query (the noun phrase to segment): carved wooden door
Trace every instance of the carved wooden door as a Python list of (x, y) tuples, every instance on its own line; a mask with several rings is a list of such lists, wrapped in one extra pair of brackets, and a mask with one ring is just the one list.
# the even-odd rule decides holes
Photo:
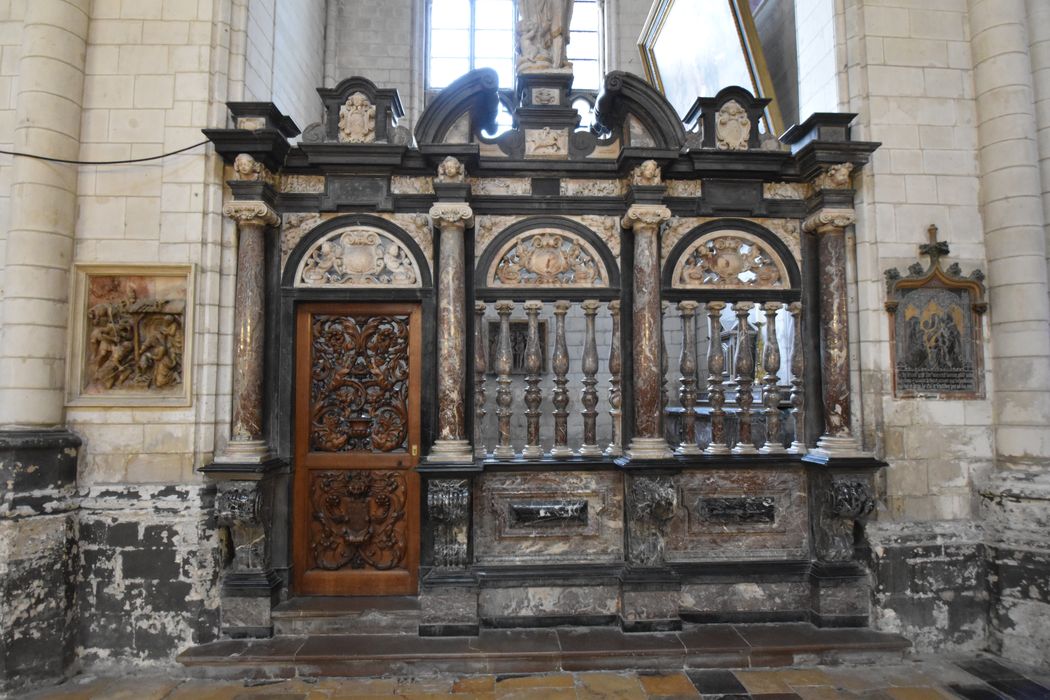
[(421, 321), (419, 304), (313, 303), (300, 306), (297, 314), (295, 420), (295, 489), (293, 523), (294, 586), (300, 594), (339, 595), (404, 595), (417, 593), (419, 549), (419, 478), (413, 468), (418, 461), (420, 397)]

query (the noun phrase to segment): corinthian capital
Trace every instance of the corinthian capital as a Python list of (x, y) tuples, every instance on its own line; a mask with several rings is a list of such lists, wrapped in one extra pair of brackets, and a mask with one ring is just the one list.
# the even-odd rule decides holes
[(623, 228), (628, 228), (633, 229), (637, 226), (657, 226), (661, 223), (670, 219), (671, 215), (669, 208), (663, 205), (645, 204), (634, 204), (627, 212), (622, 221)]
[(855, 212), (851, 209), (836, 209), (828, 208), (819, 210), (805, 219), (803, 223), (803, 231), (808, 232), (824, 233), (839, 230), (855, 222)]
[(465, 226), (470, 226), (473, 222), (473, 212), (469, 205), (464, 203), (440, 203), (433, 205), (429, 212), (430, 217), (433, 223), (440, 227), (443, 225), (453, 225), (457, 224)]
[(267, 204), (261, 201), (229, 201), (223, 207), (223, 215), (232, 219), (239, 225), (251, 224), (273, 226), (279, 222), (279, 218), (275, 211)]

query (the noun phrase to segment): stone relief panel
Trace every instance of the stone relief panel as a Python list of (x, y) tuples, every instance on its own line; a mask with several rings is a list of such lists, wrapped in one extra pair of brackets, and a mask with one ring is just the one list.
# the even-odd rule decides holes
[(480, 496), (475, 505), (475, 558), (481, 564), (531, 564), (559, 562), (600, 563), (621, 561), (623, 555), (622, 482), (618, 475), (610, 472), (506, 473), (489, 472), (480, 479)]
[(693, 198), (701, 197), (702, 191), (702, 181), (698, 179), (696, 180), (670, 180), (666, 181), (667, 191), (668, 196), (674, 197)]
[(770, 288), (775, 289), (786, 288), (789, 284), (787, 270), (780, 258), (758, 237), (742, 231), (724, 230), (706, 234), (696, 241), (685, 250), (675, 265), (672, 281), (673, 287), (686, 289), (710, 287), (736, 289)]
[(347, 98), (346, 103), (341, 106), (339, 112), (339, 125), (338, 141), (344, 143), (369, 143), (375, 141), (376, 108), (362, 92), (355, 92)]
[(531, 178), (469, 178), (472, 194), (477, 195), (493, 195), (526, 196), (531, 195)]
[(332, 232), (314, 243), (302, 258), (294, 278), (296, 287), (317, 287), (332, 286), (355, 287), (359, 286), (376, 287), (420, 287), (422, 280), (419, 269), (412, 255), (398, 240), (388, 233), (379, 229), (365, 226), (356, 226)]
[(568, 217), (588, 227), (599, 236), (619, 263), (621, 248), (621, 229), (620, 220), (616, 217), (592, 215), (585, 215), (577, 217)]
[(525, 129), (525, 157), (535, 159), (568, 159), (568, 131), (561, 129), (553, 129), (548, 126), (541, 129)]
[(805, 183), (772, 182), (763, 184), (763, 197), (767, 199), (790, 200), (803, 200), (808, 196), (810, 187)]
[(716, 127), (716, 149), (721, 150), (747, 150), (749, 146), (751, 123), (745, 108), (735, 100), (728, 100), (717, 113), (715, 121)]
[(115, 266), (78, 264), (75, 268), (74, 308), (75, 316), (69, 356), (68, 402), (73, 405), (189, 405), (193, 266), (168, 266), (119, 265)]
[(378, 216), (394, 224), (407, 233), (420, 247), (428, 263), (433, 267), (433, 237), (431, 221), (425, 214), (417, 213), (379, 213)]
[(323, 193), (325, 188), (325, 177), (322, 175), (314, 175), (293, 174), (289, 175), (282, 175), (280, 182), (280, 191), (286, 193), (293, 193), (316, 194)]
[(325, 220), (322, 215), (311, 213), (298, 213), (294, 214), (288, 214), (284, 216), (280, 239), (281, 268), (283, 273), (284, 268), (291, 253), (306, 234)]
[(390, 188), (391, 194), (434, 194), (433, 183), (433, 179), (429, 177), (397, 176), (396, 175), (391, 177), (391, 183)]
[(722, 470), (683, 472), (679, 477), (682, 510), (669, 526), (665, 544), (666, 556), (669, 561), (693, 561), (731, 559), (805, 558), (808, 554), (808, 528), (805, 479), (801, 469), (793, 470)]
[(525, 217), (498, 215), (477, 215), (475, 219), (475, 256), (479, 258), (490, 242), (511, 224), (521, 221)]
[(543, 229), (526, 232), (505, 243), (499, 251), (485, 277), (487, 285), (491, 287), (599, 287), (608, 285), (609, 276), (599, 255), (589, 243), (576, 234), (561, 229)]
[(563, 178), (560, 182), (560, 196), (587, 196), (618, 197), (624, 194), (624, 185), (622, 181), (614, 179), (583, 179)]

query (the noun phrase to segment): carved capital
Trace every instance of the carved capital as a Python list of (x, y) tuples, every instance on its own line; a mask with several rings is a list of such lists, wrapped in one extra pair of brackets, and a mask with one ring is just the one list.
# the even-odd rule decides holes
[(828, 166), (820, 175), (814, 179), (814, 186), (818, 189), (849, 189), (851, 186), (851, 174), (853, 170), (853, 164), (847, 162)]
[(657, 226), (671, 218), (671, 213), (669, 208), (663, 205), (643, 204), (637, 204), (630, 207), (622, 221), (622, 227), (633, 229), (646, 226)]
[(470, 206), (464, 203), (440, 203), (434, 205), (430, 210), (429, 214), (433, 224), (441, 228), (448, 226), (460, 226), (464, 227), (473, 225), (473, 212)]
[(280, 219), (275, 211), (267, 204), (261, 201), (238, 201), (227, 202), (223, 207), (223, 215), (232, 219), (239, 225), (276, 226)]
[(839, 231), (855, 222), (855, 212), (851, 209), (836, 209), (829, 208), (819, 210), (805, 219), (803, 223), (803, 231), (807, 233), (815, 232), (820, 233), (831, 233)]

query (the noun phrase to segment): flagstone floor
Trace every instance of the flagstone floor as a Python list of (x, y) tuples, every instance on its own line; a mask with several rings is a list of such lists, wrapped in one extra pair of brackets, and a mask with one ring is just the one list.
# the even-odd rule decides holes
[(956, 698), (967, 700), (1050, 700), (1050, 668), (1045, 672), (1017, 669), (988, 656), (952, 661), (927, 657), (892, 665), (817, 667), (746, 671), (706, 670), (675, 672), (603, 672), (557, 673), (536, 675), (358, 679), (322, 678), (259, 683), (139, 675), (119, 677), (79, 676), (58, 687), (19, 694), (20, 700), (351, 700), (451, 698), (455, 700), (672, 700), (689, 698), (707, 700), (828, 700), (838, 698), (870, 700), (937, 700)]

